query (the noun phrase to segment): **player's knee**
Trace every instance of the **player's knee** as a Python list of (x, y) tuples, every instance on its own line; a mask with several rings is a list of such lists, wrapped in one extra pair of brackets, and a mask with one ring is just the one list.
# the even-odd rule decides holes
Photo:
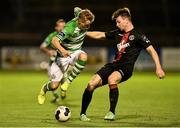
[(114, 84), (118, 84), (116, 78), (115, 78), (111, 76), (109, 77), (108, 78), (108, 83), (109, 85)]
[(52, 83), (51, 86), (52, 90), (56, 90), (59, 86), (59, 83), (57, 81), (56, 83)]
[(79, 59), (83, 61), (87, 61), (87, 54), (85, 53), (80, 53), (79, 55)]
[(95, 83), (92, 81), (91, 80), (88, 84), (87, 88), (89, 91), (93, 91), (96, 87)]

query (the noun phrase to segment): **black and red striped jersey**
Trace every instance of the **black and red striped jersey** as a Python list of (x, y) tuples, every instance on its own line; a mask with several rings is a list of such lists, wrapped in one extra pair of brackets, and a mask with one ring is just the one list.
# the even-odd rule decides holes
[(121, 31), (118, 29), (111, 31), (105, 33), (106, 37), (106, 39), (113, 40), (115, 41), (115, 46), (112, 47), (114, 48), (116, 55), (115, 53), (114, 61), (112, 62), (117, 62), (122, 64), (126, 64), (129, 67), (133, 69), (135, 61), (136, 61), (139, 55), (141, 50), (144, 49), (145, 49), (151, 45), (151, 43), (147, 37), (143, 34), (139, 32), (135, 29), (135, 28), (128, 32), (125, 32)]

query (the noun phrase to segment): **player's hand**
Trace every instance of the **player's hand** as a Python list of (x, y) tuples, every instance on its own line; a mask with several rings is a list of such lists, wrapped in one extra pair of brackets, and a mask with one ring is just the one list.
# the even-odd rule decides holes
[(165, 75), (164, 71), (160, 68), (158, 69), (156, 69), (156, 75), (157, 75), (159, 79), (163, 79), (165, 76)]
[(49, 49), (48, 54), (50, 57), (55, 56), (56, 56), (56, 51), (54, 50), (50, 50)]
[(70, 55), (70, 54), (67, 50), (63, 50), (65, 51), (62, 51), (62, 55), (65, 57), (71, 56)]

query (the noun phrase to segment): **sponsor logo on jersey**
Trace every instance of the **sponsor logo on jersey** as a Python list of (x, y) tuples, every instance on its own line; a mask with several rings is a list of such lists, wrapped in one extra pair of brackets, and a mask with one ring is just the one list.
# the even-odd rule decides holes
[[(121, 50), (130, 46), (130, 44), (129, 43), (123, 44), (124, 43), (119, 43), (118, 45), (117, 43), (117, 47), (119, 51), (123, 51)], [(124, 53), (125, 53), (125, 52), (124, 51)]]
[(59, 34), (62, 38), (63, 37), (66, 35), (62, 32), (59, 32)]
[(119, 33), (119, 34), (117, 35), (122, 36), (124, 35)]

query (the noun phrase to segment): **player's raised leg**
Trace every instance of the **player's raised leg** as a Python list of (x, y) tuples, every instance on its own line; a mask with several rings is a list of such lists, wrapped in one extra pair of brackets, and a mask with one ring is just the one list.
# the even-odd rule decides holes
[[(52, 91), (53, 97), (51, 101), (53, 103), (57, 102), (59, 99), (59, 95), (57, 90), (53, 90), (55, 91)], [(52, 78), (50, 77), (52, 77), (51, 73), (52, 75), (51, 71), (52, 71), (51, 65), (54, 63), (52, 62), (49, 67), (48, 70), (48, 74), (50, 81)]]
[(42, 87), (38, 96), (38, 103), (40, 104), (44, 104), (46, 96), (45, 98), (45, 95), (48, 90), (49, 91), (53, 91), (57, 89), (59, 85), (59, 82), (54, 82), (50, 81), (48, 82), (42, 86)]
[(109, 91), (109, 95), (110, 107), (109, 112), (105, 115), (104, 119), (107, 120), (114, 120), (115, 118), (115, 109), (118, 101), (119, 93), (118, 89), (117, 84), (121, 81), (122, 77), (120, 73), (121, 72), (115, 71), (108, 77)]
[(43, 85), (38, 96), (38, 103), (40, 104), (44, 104), (46, 96), (45, 98), (45, 96), (47, 91), (53, 91), (57, 89), (61, 80), (63, 76), (63, 74), (60, 69), (56, 64), (55, 62), (54, 62), (51, 67), (51, 73), (50, 71), (51, 77), (51, 81), (50, 81)]
[(87, 54), (84, 52), (83, 52), (79, 54), (78, 59), (75, 63), (72, 70), (69, 75), (68, 77), (68, 81), (69, 83), (73, 81), (80, 73), (85, 67), (87, 60)]
[(76, 61), (73, 66), (73, 67), (68, 76), (66, 81), (61, 85), (61, 91), (62, 89), (61, 94), (61, 98), (65, 98), (66, 96), (66, 92), (70, 84), (80, 73), (85, 67), (87, 60), (87, 54), (84, 52), (80, 52), (77, 57), (79, 59), (76, 59)]
[(86, 116), (86, 112), (89, 105), (91, 101), (94, 90), (95, 89), (100, 86), (102, 85), (102, 81), (101, 77), (97, 74), (94, 76), (93, 77), (88, 84), (88, 85), (83, 94), (82, 103), (80, 116), (80, 120), (83, 121), (89, 121), (90, 119)]

